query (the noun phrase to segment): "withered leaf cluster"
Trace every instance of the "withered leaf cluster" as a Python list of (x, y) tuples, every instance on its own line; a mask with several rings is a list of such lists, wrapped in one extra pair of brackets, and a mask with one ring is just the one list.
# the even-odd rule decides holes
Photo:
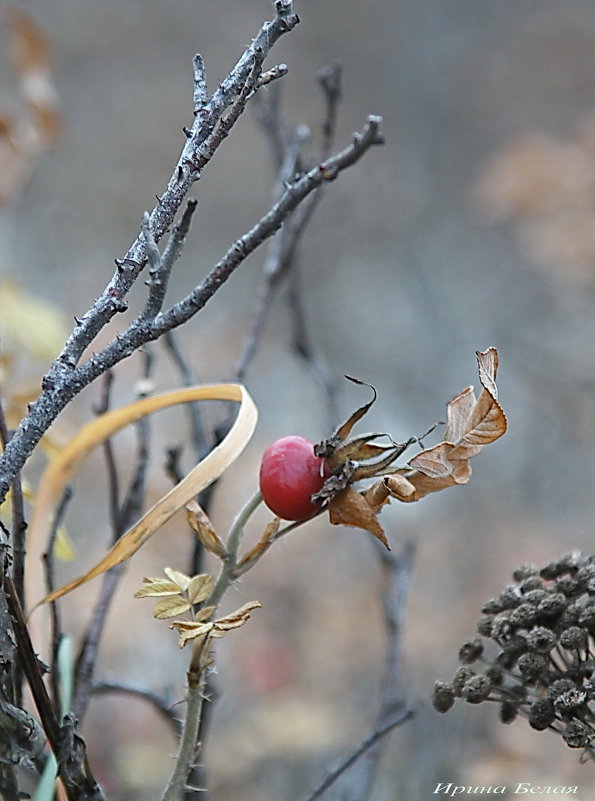
[(216, 609), (216, 605), (201, 605), (208, 601), (215, 587), (215, 578), (209, 574), (198, 574), (192, 577), (168, 567), (164, 569), (166, 578), (143, 578), (143, 586), (135, 593), (134, 598), (158, 598), (153, 614), (156, 619), (168, 619), (186, 614), (188, 619), (175, 619), (170, 624), (170, 628), (175, 629), (180, 636), (179, 643), (180, 648), (184, 647), (189, 641), (201, 640), (203, 654), (207, 652), (210, 639), (223, 637), (228, 631), (241, 627), (249, 618), (252, 611), (262, 605), (257, 601), (248, 602), (235, 611), (215, 620), (210, 620)]
[[(421, 451), (408, 462), (406, 467), (395, 468), (392, 463), (418, 438), (410, 438), (406, 443), (397, 443), (392, 440), (390, 445), (382, 446), (372, 442), (383, 435), (371, 434), (346, 441), (354, 425), (371, 407), (376, 397), (375, 390), (373, 400), (355, 411), (331, 438), (318, 444), (314, 451), (327, 459), (332, 473), (314, 500), (320, 503), (328, 502), (329, 519), (332, 524), (352, 526), (369, 531), (389, 549), (389, 542), (377, 517), (383, 506), (393, 499), (407, 503), (417, 501), (426, 495), (455, 485), (467, 483), (471, 476), (470, 459), (482, 451), (485, 446), (503, 435), (507, 427), (506, 417), (499, 403), (495, 379), (499, 362), (497, 349), (492, 348), (476, 352), (481, 390), (477, 398), (472, 386), (468, 386), (448, 402), (446, 423), (442, 440), (436, 445)], [(353, 485), (360, 480), (375, 477), (379, 479), (366, 491), (358, 491)]]

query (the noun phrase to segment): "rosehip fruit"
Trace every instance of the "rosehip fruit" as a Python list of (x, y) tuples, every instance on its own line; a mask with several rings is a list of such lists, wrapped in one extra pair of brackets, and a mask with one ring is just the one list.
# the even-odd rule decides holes
[(303, 520), (313, 515), (320, 508), (312, 502), (311, 496), (319, 491), (329, 474), (329, 470), (325, 460), (314, 454), (314, 444), (303, 436), (291, 435), (280, 439), (271, 444), (263, 454), (259, 476), (260, 489), (264, 502), (272, 512), (283, 519), (297, 521)]

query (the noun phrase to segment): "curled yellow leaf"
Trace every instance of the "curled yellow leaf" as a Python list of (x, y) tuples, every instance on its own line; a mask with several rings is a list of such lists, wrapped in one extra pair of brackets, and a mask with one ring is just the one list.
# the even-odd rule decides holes
[(40, 603), (55, 600), (129, 558), (180, 509), (191, 499), (216, 480), (241, 454), (253, 434), (258, 417), (257, 408), (245, 388), (237, 383), (194, 386), (144, 398), (102, 415), (81, 429), (48, 466), (41, 478), (29, 530), (30, 545), (44, 543), (51, 528), (57, 503), (65, 486), (72, 478), (87, 455), (99, 444), (105, 441), (124, 427), (155, 411), (177, 404), (203, 400), (235, 401), (240, 404), (238, 414), (227, 436), (174, 487), (167, 493), (128, 530), (98, 563), (87, 572), (44, 598)]

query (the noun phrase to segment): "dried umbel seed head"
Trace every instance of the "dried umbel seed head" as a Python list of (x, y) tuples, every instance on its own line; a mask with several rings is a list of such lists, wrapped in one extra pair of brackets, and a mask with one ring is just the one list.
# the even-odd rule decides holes
[(463, 688), (467, 681), (476, 675), (474, 670), (467, 666), (462, 666), (456, 671), (452, 681), (452, 688), (455, 696), (461, 697)]
[(589, 747), (593, 739), (593, 730), (583, 722), (574, 720), (568, 723), (562, 735), (563, 739), (570, 748), (585, 748)]
[(538, 620), (538, 612), (537, 607), (530, 603), (522, 603), (515, 609), (510, 612), (509, 620), (515, 627), (522, 628), (527, 628), (533, 625)]
[(538, 577), (539, 572), (538, 567), (532, 564), (527, 564), (520, 567), (513, 571), (513, 577), (516, 582), (520, 583), (527, 579), (531, 577)]
[(445, 713), (452, 707), (455, 701), (455, 695), (451, 684), (440, 681), (435, 682), (432, 699), (433, 705), (436, 710), (441, 713)]
[(537, 653), (549, 653), (555, 645), (557, 639), (555, 634), (551, 629), (541, 626), (536, 626), (531, 630), (527, 636), (527, 643), (529, 649)]
[[(477, 626), (478, 635), (465, 641), (459, 649), (460, 666), (438, 703), (443, 709), (450, 708), (458, 696), (473, 704), (488, 700), (499, 702), (501, 722), (510, 722), (518, 717), (526, 717), (534, 730), (552, 729), (563, 737), (565, 743), (574, 748), (584, 748), (587, 755), (595, 760), (595, 596), (595, 558), (572, 552), (538, 570), (534, 565), (523, 565), (514, 572), (515, 584), (508, 584), (499, 595), (486, 601), (481, 608), (482, 615)], [(481, 660), (483, 672), (476, 672), (469, 665)]]
[(474, 704), (480, 703), (488, 698), (492, 687), (490, 679), (486, 674), (479, 674), (469, 679), (462, 688), (462, 698), (469, 703)]
[(525, 653), (518, 658), (517, 665), (520, 672), (526, 679), (531, 680), (537, 679), (547, 668), (548, 662), (544, 655), (532, 653)]
[(545, 619), (555, 618), (561, 616), (568, 607), (569, 601), (563, 593), (550, 592), (538, 603), (537, 610), (537, 617), (542, 620)]
[(495, 615), (491, 614), (488, 614), (481, 618), (477, 625), (477, 629), (478, 633), (487, 638), (490, 638), (492, 635), (492, 628)]
[(500, 594), (498, 599), (502, 605), (503, 609), (511, 609), (519, 605), (522, 600), (522, 596), (520, 588), (516, 585), (508, 585)]
[(500, 600), (493, 598), (488, 600), (483, 604), (481, 608), (481, 612), (487, 615), (495, 615), (504, 610)]
[(587, 630), (576, 626), (571, 626), (560, 633), (560, 644), (565, 648), (570, 650), (577, 649), (586, 650), (588, 646), (588, 634)]
[(529, 723), (531, 727), (537, 730), (543, 730), (549, 727), (556, 720), (556, 714), (553, 702), (547, 698), (538, 698), (531, 706), (529, 712)]
[(582, 592), (580, 585), (577, 579), (572, 576), (562, 576), (556, 580), (555, 586), (558, 591), (569, 597), (573, 597)]
[(556, 710), (566, 717), (585, 704), (587, 697), (587, 693), (584, 691), (577, 688), (573, 688), (559, 695), (554, 701), (554, 706)]
[(542, 601), (548, 596), (548, 591), (541, 588), (537, 589), (533, 588), (525, 591), (523, 598), (523, 602), (529, 604), (538, 605)]
[(476, 661), (482, 656), (483, 650), (483, 643), (480, 637), (476, 637), (466, 641), (459, 650), (459, 659), (462, 664), (471, 664)]
[(572, 679), (563, 678), (552, 682), (547, 691), (547, 697), (553, 701), (559, 696), (571, 690), (576, 689), (576, 684)]
[(500, 719), (502, 723), (508, 724), (514, 722), (518, 715), (518, 705), (511, 701), (503, 701), (500, 707)]
[(495, 640), (499, 641), (509, 636), (514, 630), (514, 626), (510, 620), (510, 611), (503, 611), (495, 616), (492, 621), (491, 632), (490, 636)]
[(532, 576), (525, 579), (519, 583), (519, 587), (522, 593), (526, 595), (532, 592), (540, 591), (544, 592), (544, 583), (542, 579), (538, 576)]

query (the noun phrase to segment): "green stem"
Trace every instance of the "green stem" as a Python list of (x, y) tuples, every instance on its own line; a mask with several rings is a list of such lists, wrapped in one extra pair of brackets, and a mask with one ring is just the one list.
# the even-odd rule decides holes
[(262, 494), (258, 490), (248, 501), (238, 514), (233, 523), (228, 535), (226, 543), (227, 555), (223, 561), (221, 570), (214, 589), (206, 603), (210, 605), (216, 606), (233, 580), (233, 573), (237, 563), (237, 553), (246, 523), (262, 501)]
[(202, 680), (195, 682), (191, 680), (189, 676), (186, 714), (175, 768), (162, 797), (162, 801), (182, 801), (184, 795), (187, 779), (194, 765), (196, 753), (196, 749), (203, 702)]

